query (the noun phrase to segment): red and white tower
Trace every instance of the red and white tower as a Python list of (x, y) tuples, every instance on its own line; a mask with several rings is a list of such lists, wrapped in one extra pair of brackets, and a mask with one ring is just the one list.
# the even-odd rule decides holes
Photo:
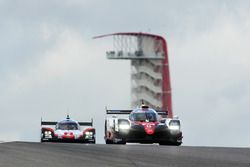
[(113, 45), (111, 50), (106, 52), (107, 58), (110, 59), (127, 59), (131, 60), (131, 106), (132, 108), (136, 107), (140, 105), (142, 100), (146, 104), (155, 109), (164, 110), (168, 111), (168, 117), (173, 118), (172, 105), (171, 89), (170, 80), (169, 63), (168, 58), (167, 46), (166, 42), (164, 38), (160, 36), (146, 33), (139, 33), (129, 32), (127, 33), (118, 33), (103, 35), (94, 38), (109, 37), (113, 37)]

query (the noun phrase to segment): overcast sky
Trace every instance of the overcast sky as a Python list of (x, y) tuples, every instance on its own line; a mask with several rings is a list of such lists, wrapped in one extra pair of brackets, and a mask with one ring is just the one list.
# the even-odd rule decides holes
[(219, 146), (250, 146), (249, 120), (250, 116), (249, 108), (250, 102), (250, 5), (249, 1), (216, 0), (198, 1), (143, 0), (139, 1), (129, 0), (124, 1), (114, 0), (99, 1), (89, 0), (39, 0), (0, 0), (0, 112), (2, 120), (0, 122), (0, 140), (14, 140), (39, 141), (41, 116), (47, 120), (63, 120), (68, 110), (72, 118), (82, 121), (88, 121), (93, 117), (97, 133), (98, 143), (103, 143), (103, 126), (105, 110), (105, 106), (112, 108), (126, 109), (130, 107), (130, 62), (125, 60), (106, 60), (105, 53), (111, 41), (105, 40), (92, 40), (93, 36), (116, 32), (146, 32), (161, 35), (167, 40), (169, 52), (170, 67), (173, 95), (173, 112), (181, 118), (184, 137), (184, 145)]

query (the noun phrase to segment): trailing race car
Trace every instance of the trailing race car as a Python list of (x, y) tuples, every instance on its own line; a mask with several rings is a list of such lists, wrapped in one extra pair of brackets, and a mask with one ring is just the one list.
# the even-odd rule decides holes
[[(182, 133), (180, 125), (180, 120), (177, 118), (166, 118), (168, 112), (164, 111), (157, 111), (143, 104), (140, 108), (133, 110), (106, 110), (106, 114), (114, 114), (110, 117), (108, 116), (105, 121), (105, 135), (104, 137), (106, 144), (126, 144), (126, 142), (141, 143), (158, 143), (161, 145), (182, 145)], [(115, 114), (129, 114), (129, 118), (118, 118)]]
[[(93, 126), (93, 120), (90, 121), (92, 122), (78, 122), (74, 120), (70, 119), (69, 115), (68, 114), (66, 119), (59, 122), (43, 121), (41, 119), (41, 127), (42, 125), (41, 132), (41, 142), (71, 142), (90, 143), (95, 143), (95, 129), (91, 126)], [(81, 126), (90, 126), (82, 131)], [(50, 127), (48, 126), (53, 126), (51, 125), (55, 125), (55, 128)]]

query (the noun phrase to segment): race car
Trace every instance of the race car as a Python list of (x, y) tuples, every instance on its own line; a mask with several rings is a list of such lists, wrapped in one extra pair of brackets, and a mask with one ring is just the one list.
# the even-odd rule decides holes
[[(66, 119), (58, 122), (45, 121), (41, 120), (41, 142), (71, 142), (88, 143), (92, 143), (94, 144), (96, 142), (95, 137), (95, 129), (91, 126), (93, 126), (93, 120), (90, 121), (92, 122), (78, 122), (74, 120), (70, 119), (69, 115), (67, 115)], [(82, 130), (81, 126), (88, 126), (88, 128)], [(56, 127), (50, 127), (54, 125)]]
[[(114, 116), (107, 116), (105, 120), (105, 135), (104, 137), (106, 144), (126, 144), (127, 142), (136, 143), (158, 143), (161, 145), (176, 145), (178, 146), (182, 144), (182, 134), (180, 122), (179, 118), (167, 118), (167, 111), (157, 111), (145, 105), (140, 106), (142, 107), (132, 110), (106, 110), (106, 114), (110, 114)], [(128, 114), (128, 118), (123, 116)]]

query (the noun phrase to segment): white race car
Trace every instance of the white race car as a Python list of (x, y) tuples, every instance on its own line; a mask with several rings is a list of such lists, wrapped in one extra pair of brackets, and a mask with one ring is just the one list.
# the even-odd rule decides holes
[[(93, 126), (93, 120), (90, 121), (92, 122), (78, 122), (74, 120), (70, 119), (69, 115), (68, 114), (66, 119), (58, 122), (46, 121), (41, 121), (41, 142), (71, 142), (90, 143), (95, 143), (95, 129), (91, 126)], [(88, 128), (82, 130), (80, 126), (88, 126)], [(54, 124), (55, 128), (52, 127)]]

